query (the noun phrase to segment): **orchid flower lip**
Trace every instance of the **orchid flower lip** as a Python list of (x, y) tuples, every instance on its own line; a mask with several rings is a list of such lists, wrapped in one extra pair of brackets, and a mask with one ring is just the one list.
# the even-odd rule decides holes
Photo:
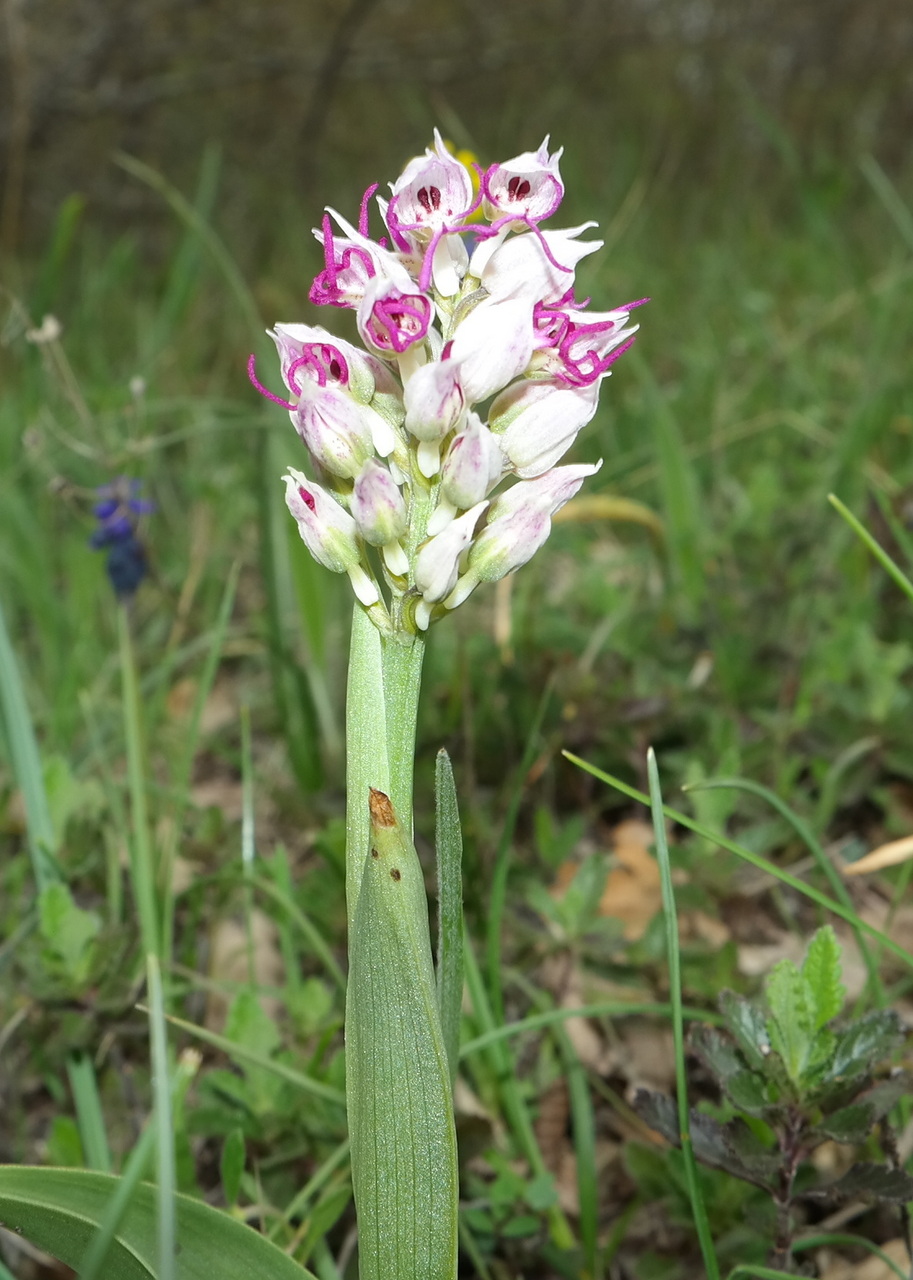
[(367, 187), (363, 195), (360, 207), (358, 229), (360, 234), (367, 237), (368, 233), (369, 203), (379, 187), (379, 183), (373, 183)]
[(265, 397), (272, 402), (286, 409), (291, 412), (295, 411), (296, 405), (274, 394), (259, 381), (256, 375), (256, 355), (252, 353), (249, 358), (248, 363), (248, 377), (253, 386)]
[(339, 349), (329, 343), (311, 343), (305, 345), (301, 355), (289, 366), (286, 376), (289, 386), (293, 393), (300, 396), (303, 391), (293, 375), (301, 368), (314, 373), (317, 384), (322, 387), (327, 385), (329, 376), (336, 382), (347, 387), (349, 380), (349, 370), (347, 362)]

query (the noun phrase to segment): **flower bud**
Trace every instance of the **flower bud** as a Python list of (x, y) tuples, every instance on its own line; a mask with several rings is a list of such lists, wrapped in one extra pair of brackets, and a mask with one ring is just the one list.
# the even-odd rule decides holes
[(286, 486), (286, 503), (298, 525), (300, 536), (315, 560), (333, 572), (345, 572), (349, 574), (356, 595), (363, 605), (369, 606), (380, 600), (376, 584), (363, 569), (355, 521), (330, 494), (320, 486), (311, 482), (299, 471), (289, 467), (289, 472), (284, 478)]
[(489, 426), (498, 438), (501, 449), (515, 473), (525, 479), (537, 477), (550, 470), (572, 445), (578, 433), (594, 416), (598, 403), (599, 383), (579, 388), (558, 386), (554, 382), (522, 379), (496, 397), (490, 408)]
[(448, 595), (456, 585), (459, 569), (460, 557), (472, 540), (478, 516), (488, 507), (488, 502), (481, 502), (453, 521), (440, 533), (426, 540), (418, 551), (415, 570), (415, 584), (423, 597), (424, 609), (417, 610), (416, 619), (422, 629), (426, 628), (430, 619), (430, 606)]
[(321, 387), (308, 379), (303, 382), (298, 404), (293, 416), (296, 428), (317, 463), (332, 475), (352, 480), (375, 451), (375, 442), (371, 428), (376, 428), (381, 435), (391, 432), (390, 426), (370, 408), (359, 404), (337, 388), (330, 386)]
[(526, 368), (533, 350), (535, 337), (532, 320), (532, 304), (523, 299), (509, 299), (502, 301), (487, 299), (473, 309), (458, 325), (450, 353), (453, 360), (461, 361), (462, 369), (461, 376), (467, 404), (477, 403), (504, 387)]
[(408, 518), (406, 505), (401, 492), (387, 468), (370, 458), (356, 479), (350, 500), (351, 512), (361, 536), (372, 545), (382, 547), (388, 568), (400, 577), (408, 572), (408, 561), (398, 541), (406, 530)]
[(486, 525), (471, 546), (466, 561), (466, 571), (444, 603), (448, 609), (460, 605), (480, 581), (494, 582), (525, 564), (546, 541), (551, 530), (551, 518), (579, 489), (586, 477), (595, 473), (603, 464), (584, 464), (556, 468), (534, 480), (519, 482), (495, 499), (490, 508)]
[(504, 456), (491, 432), (483, 425), (477, 414), (469, 412), (465, 426), (452, 442), (442, 468), (441, 491), (445, 499), (459, 510), (466, 510), (482, 500), (501, 476), (504, 462)]

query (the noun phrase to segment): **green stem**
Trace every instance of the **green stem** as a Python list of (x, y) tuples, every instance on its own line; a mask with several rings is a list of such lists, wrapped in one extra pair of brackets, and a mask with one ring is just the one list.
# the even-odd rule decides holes
[(156, 894), (153, 847), (147, 801), (144, 744), (140, 693), (127, 606), (122, 604), (118, 610), (118, 625), (127, 761), (128, 783), (131, 805), (133, 830), (130, 845), (130, 866), (132, 885), (140, 920), (143, 954), (159, 957), (161, 951)]
[(382, 640), (378, 631), (360, 606), (355, 604), (351, 634), (346, 707), (346, 738), (347, 748), (346, 771), (347, 805), (346, 894), (349, 936), (351, 940), (360, 885), (370, 839), (369, 790), (372, 786), (389, 794), (390, 784), (383, 674)]
[(390, 776), (390, 796), (404, 829), (411, 834), (413, 821), (413, 780), (417, 715), (425, 641), (421, 635), (402, 640), (397, 637), (382, 640), (384, 693), (386, 716), (387, 748)]
[(416, 722), (425, 644), (423, 637), (397, 634), (390, 638), (382, 637), (363, 609), (356, 604), (353, 617), (346, 705), (347, 772), (347, 835), (346, 888), (348, 923), (351, 934), (369, 840), (368, 790), (373, 787), (389, 795), (405, 830), (412, 833), (412, 799)]

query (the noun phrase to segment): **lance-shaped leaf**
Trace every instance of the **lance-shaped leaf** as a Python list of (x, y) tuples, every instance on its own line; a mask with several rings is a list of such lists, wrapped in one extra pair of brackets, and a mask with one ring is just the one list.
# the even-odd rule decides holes
[(371, 834), (350, 946), (350, 970), (346, 1028), (348, 1101), (354, 1189), (359, 1226), (359, 1280), (452, 1280), (456, 1276), (458, 1176), (450, 1080), (439, 1015), (422, 870), (412, 843), (406, 836), (387, 795), (371, 789)]
[[(0, 1221), (69, 1266), (78, 1269), (118, 1187), (119, 1179), (112, 1175), (81, 1170), (0, 1166)], [(311, 1275), (265, 1238), (223, 1212), (190, 1197), (175, 1195), (177, 1260), (176, 1273), (180, 1280), (247, 1280), (260, 1276), (276, 1280), (315, 1280)], [(132, 1195), (113, 1238), (103, 1273), (107, 1280), (157, 1280), (156, 1188), (141, 1183)]]

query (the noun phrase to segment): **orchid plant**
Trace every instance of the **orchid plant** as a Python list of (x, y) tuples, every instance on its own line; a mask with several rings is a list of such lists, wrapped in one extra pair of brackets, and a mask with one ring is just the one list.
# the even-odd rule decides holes
[[(565, 195), (556, 152), (543, 145), (483, 171), (452, 156), (436, 132), (433, 149), (409, 162), (386, 198), (375, 196), (385, 234), (377, 240), (369, 234), (369, 207), (377, 185), (364, 192), (357, 227), (329, 208), (316, 232), (326, 260), (309, 293), (312, 303), (354, 310), (361, 348), (317, 326), (283, 322), (272, 329), (286, 395), (278, 395), (259, 383), (251, 356), (249, 377), (263, 394), (286, 410), (307, 449), (308, 470), (290, 467), (284, 478), (287, 504), (311, 556), (331, 571), (348, 574), (355, 597), (347, 698), (347, 906), (350, 964), (347, 1004), (347, 1098), (362, 1280), (439, 1280), (456, 1275), (458, 1179), (452, 1101), (461, 980), (451, 951), (459, 947), (459, 927), (441, 931), (435, 977), (422, 871), (412, 843), (412, 784), (416, 715), (426, 634), (482, 583), (496, 581), (524, 565), (548, 538), (552, 517), (602, 465), (558, 465), (597, 409), (600, 386), (635, 337), (629, 314), (643, 299), (607, 312), (592, 312), (574, 296), (575, 268), (603, 242), (581, 237), (595, 222), (563, 230), (542, 229)], [(439, 772), (439, 846), (454, 847), (454, 832), (440, 834), (450, 772)], [(439, 866), (442, 896), (452, 870)]]
[[(439, 936), (434, 967), (423, 873), (412, 840), (412, 786), (416, 718), (426, 633), (481, 585), (520, 569), (548, 538), (552, 517), (600, 467), (560, 462), (596, 410), (600, 386), (635, 335), (629, 315), (638, 302), (598, 314), (574, 297), (575, 267), (602, 242), (582, 238), (593, 222), (566, 230), (541, 229), (563, 199), (559, 157), (547, 144), (483, 171), (452, 156), (436, 133), (433, 149), (411, 161), (377, 206), (386, 231), (377, 241), (369, 235), (369, 187), (355, 227), (331, 209), (316, 232), (326, 260), (310, 291), (312, 302), (354, 310), (361, 348), (313, 325), (277, 324), (273, 331), (285, 396), (261, 386), (251, 357), (249, 375), (264, 395), (286, 409), (307, 450), (308, 469), (288, 468), (286, 502), (312, 557), (332, 571), (349, 575), (355, 597), (347, 696), (347, 901), (349, 960), (346, 1018), (346, 1087), (361, 1280), (456, 1280), (458, 1171), (452, 1098), (463, 986), (459, 819), (450, 761), (440, 752), (436, 778)], [(123, 477), (98, 495), (93, 546), (106, 551), (110, 579), (124, 606), (119, 612), (134, 837), (131, 856), (147, 970), (154, 1115), (118, 1176), (100, 1169), (0, 1168), (0, 1218), (91, 1280), (178, 1280), (181, 1275), (314, 1280), (268, 1239), (200, 1200), (175, 1193), (172, 1115), (196, 1068), (183, 1057), (171, 1072), (142, 763), (140, 700), (125, 607), (148, 568), (136, 521), (152, 508)], [(35, 848), (51, 841), (37, 746), (0, 616), (0, 665)], [(53, 877), (56, 864), (35, 862), (39, 886)], [(141, 1183), (154, 1148), (157, 1186)]]

